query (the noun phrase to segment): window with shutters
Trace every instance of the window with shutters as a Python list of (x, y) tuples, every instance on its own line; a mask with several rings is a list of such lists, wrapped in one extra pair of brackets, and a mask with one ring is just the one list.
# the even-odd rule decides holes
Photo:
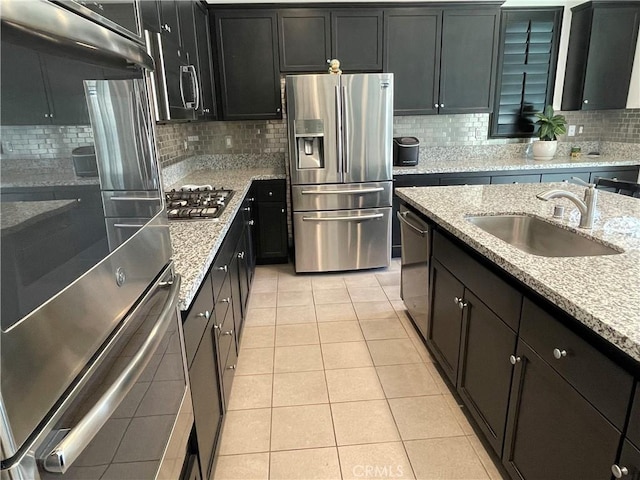
[(559, 44), (561, 19), (562, 19), (563, 7), (502, 10), (495, 102), (490, 125), (490, 137), (529, 137), (534, 135), (536, 130), (534, 113), (542, 111), (545, 105), (552, 103)]

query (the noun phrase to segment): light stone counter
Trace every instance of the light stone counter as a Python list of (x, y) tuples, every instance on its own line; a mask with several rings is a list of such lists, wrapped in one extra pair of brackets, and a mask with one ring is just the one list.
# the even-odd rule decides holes
[(640, 165), (640, 158), (624, 158), (612, 156), (603, 156), (591, 158), (584, 155), (578, 159), (572, 159), (568, 157), (555, 158), (549, 161), (537, 161), (523, 157), (503, 158), (461, 157), (454, 159), (447, 158), (442, 160), (422, 161), (415, 167), (393, 167), (393, 175), (418, 174), (437, 174), (483, 172), (503, 172), (525, 170), (539, 170), (573, 168), (610, 167), (635, 166)]
[(218, 188), (222, 187), (234, 190), (234, 194), (220, 217), (216, 219), (202, 220), (170, 220), (169, 224), (176, 272), (182, 276), (179, 304), (180, 310), (188, 310), (219, 249), (226, 234), (230, 227), (253, 180), (284, 179), (285, 175), (283, 169), (260, 168), (256, 169), (218, 170), (199, 170), (192, 173), (165, 189), (178, 188), (184, 184), (203, 185), (209, 184)]
[(0, 213), (0, 228), (3, 236), (18, 231), (45, 219), (58, 215), (77, 206), (77, 200), (52, 200), (50, 201), (30, 201), (8, 202), (2, 202)]
[[(599, 191), (596, 219), (592, 230), (577, 229), (579, 215), (573, 203), (563, 198), (544, 202), (536, 199), (535, 194), (550, 188), (566, 189), (581, 195), (585, 188), (574, 185), (548, 183), (536, 184), (397, 188), (396, 192), (400, 197), (443, 228), (594, 331), (634, 359), (640, 362), (640, 199)], [(533, 214), (549, 219), (555, 203), (566, 206), (564, 219), (554, 221), (583, 234), (587, 234), (625, 251), (617, 255), (582, 257), (545, 257), (528, 254), (506, 243), (465, 220), (466, 215), (507, 214)]]

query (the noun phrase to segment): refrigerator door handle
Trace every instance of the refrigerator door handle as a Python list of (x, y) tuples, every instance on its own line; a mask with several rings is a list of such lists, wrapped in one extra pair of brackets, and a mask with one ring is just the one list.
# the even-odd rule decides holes
[(344, 147), (343, 152), (344, 173), (349, 173), (350, 164), (349, 157), (349, 147), (348, 149), (349, 141), (349, 131), (348, 126), (349, 122), (347, 116), (347, 88), (343, 86), (342, 88), (341, 95), (342, 110), (341, 114), (342, 118), (342, 131), (343, 135), (341, 139)]
[(359, 221), (370, 220), (380, 218), (384, 216), (381, 212), (376, 214), (365, 215), (357, 216), (347, 216), (325, 217), (303, 217), (302, 220), (305, 221), (318, 221), (322, 222), (335, 221)]
[(337, 171), (342, 173), (343, 149), (342, 126), (342, 113), (341, 104), (340, 87), (335, 85), (335, 91), (336, 115), (337, 119), (336, 126), (336, 133), (337, 155)]
[(374, 187), (376, 188), (356, 189), (332, 190), (302, 190), (301, 194), (305, 195), (316, 194), (359, 194), (374, 193), (384, 191), (384, 187)]

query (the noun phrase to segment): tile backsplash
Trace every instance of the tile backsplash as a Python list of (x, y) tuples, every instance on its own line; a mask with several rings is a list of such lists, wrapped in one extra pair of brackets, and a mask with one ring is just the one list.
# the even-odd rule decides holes
[(89, 125), (67, 126), (10, 126), (2, 125), (0, 129), (0, 138), (1, 144), (0, 159), (13, 159), (46, 160), (65, 158), (70, 158), (72, 150), (78, 146), (93, 145), (93, 137), (92, 130)]
[[(217, 122), (157, 125), (157, 131), (161, 165), (166, 166), (194, 156), (207, 155), (281, 153), (286, 160), (288, 148), (286, 122), (282, 120)], [(472, 154), (490, 157), (521, 156), (530, 139), (488, 139), (489, 114), (460, 114), (454, 115), (394, 116), (394, 136), (416, 136), (421, 142), (421, 158), (445, 155), (454, 159), (460, 155)], [(608, 111), (578, 111), (562, 112), (570, 125), (583, 125), (583, 134), (575, 137), (560, 137), (560, 153), (576, 144), (589, 151), (598, 150), (600, 141), (640, 144), (640, 109)], [(227, 138), (231, 139), (231, 146), (226, 146)]]

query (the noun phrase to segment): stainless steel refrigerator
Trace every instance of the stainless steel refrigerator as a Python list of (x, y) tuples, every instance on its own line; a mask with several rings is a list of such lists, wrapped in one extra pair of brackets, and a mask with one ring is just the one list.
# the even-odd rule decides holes
[(292, 194), (293, 226), (296, 272), (313, 272), (354, 270), (389, 266), (391, 250), (393, 83), (393, 73), (376, 74), (330, 75), (295, 75), (286, 77), (286, 91)]

